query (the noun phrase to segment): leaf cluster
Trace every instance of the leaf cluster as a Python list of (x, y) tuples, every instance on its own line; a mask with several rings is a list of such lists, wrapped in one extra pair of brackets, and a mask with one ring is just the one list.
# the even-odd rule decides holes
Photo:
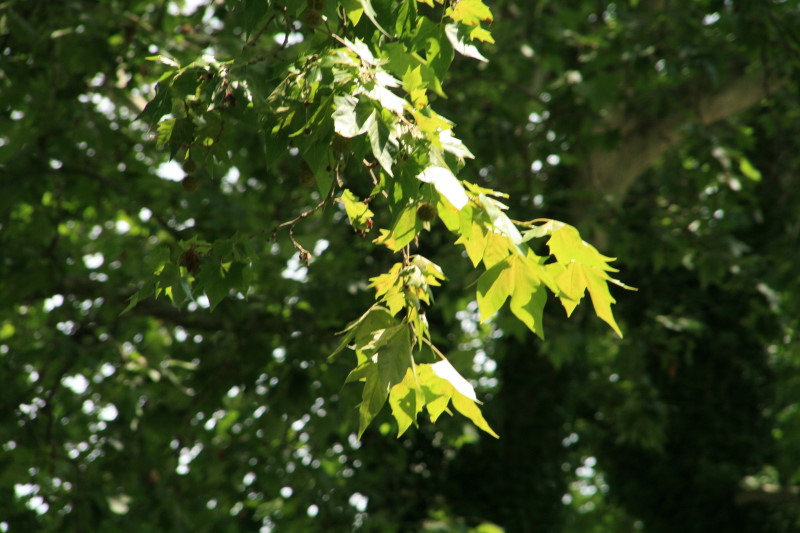
[[(422, 255), (410, 253), (437, 217), (463, 247), (474, 267), (485, 267), (475, 289), (482, 322), (489, 321), (510, 297), (511, 312), (534, 333), (543, 338), (542, 314), (548, 291), (560, 299), (569, 317), (588, 289), (597, 315), (621, 335), (610, 308), (614, 302), (606, 282), (626, 286), (609, 277), (611, 261), (582, 240), (574, 227), (555, 221), (515, 222), (506, 215), (503, 194), (457, 178), (459, 171), (473, 154), (454, 133), (454, 123), (433, 110), (432, 100), (444, 97), (443, 82), (455, 53), (485, 62), (475, 43), (492, 43), (490, 9), (480, 0), (464, 0), (445, 6), (424, 2), (442, 17), (441, 22), (423, 13), (417, 2), (383, 3), (365, 1), (308, 5), (300, 18), (314, 33), (304, 36), (314, 44), (273, 73), (278, 76), (271, 89), (265, 86), (251, 60), (201, 57), (183, 66), (166, 55), (151, 58), (166, 67), (155, 95), (139, 117), (158, 131), (157, 143), (186, 162), (208, 157), (224, 165), (226, 156), (219, 138), (238, 121), (256, 122), (263, 133), (267, 154), (274, 162), (300, 157), (300, 184), (314, 183), (323, 208), (336, 199), (354, 230), (364, 237), (375, 227), (378, 235), (372, 241), (403, 257), (386, 272), (371, 279), (377, 303), (345, 330), (345, 338), (336, 353), (346, 345), (356, 352), (357, 365), (346, 381), (364, 383), (360, 412), (359, 436), (389, 399), (401, 435), (425, 407), (434, 422), (449, 403), (483, 429), (496, 436), (481, 415), (473, 389), (433, 344), (424, 310), (433, 300), (432, 288), (446, 278), (440, 267)], [(148, 293), (164, 294), (177, 304), (205, 293), (214, 308), (225, 294), (248, 294), (245, 267), (258, 259), (245, 239), (234, 236), (227, 241), (185, 243), (178, 263), (157, 261), (155, 277), (131, 299), (131, 306)], [(313, 213), (317, 207), (274, 229), (286, 228), (301, 261), (308, 263), (313, 256), (294, 238), (294, 225)], [(534, 238), (547, 238), (550, 256), (538, 256), (527, 243)], [(414, 352), (424, 348), (439, 355), (439, 363), (418, 363)], [(352, 191), (370, 191), (364, 200)]]

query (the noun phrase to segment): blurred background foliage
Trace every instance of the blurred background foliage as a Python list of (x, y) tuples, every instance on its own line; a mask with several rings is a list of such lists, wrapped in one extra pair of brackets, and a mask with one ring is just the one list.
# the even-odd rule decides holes
[[(419, 246), (449, 274), (428, 316), (438, 344), (476, 385), (486, 418), (502, 439), (487, 438), (464, 419), (445, 417), (395, 440), (396, 428), (386, 413), (357, 441), (358, 387), (342, 386), (350, 364), (325, 362), (343, 325), (372, 303), (365, 281), (391, 265), (392, 257), (352, 231), (340, 209), (328, 209), (299, 223), (294, 235), (315, 257), (306, 268), (284, 233), (271, 242), (270, 229), (320, 202), (297, 157), (270, 161), (258, 128), (243, 111), (221, 135), (227, 163), (209, 157), (191, 185), (136, 116), (152, 96), (160, 65), (144, 58), (161, 52), (186, 61), (206, 52), (223, 59), (278, 54), (284, 62), (320, 44), (309, 27), (307, 3), (194, 1), (5, 0), (0, 9), (0, 531), (358, 531), (788, 532), (800, 529), (800, 355), (797, 336), (800, 252), (800, 105), (797, 96), (800, 1), (492, 1), (494, 44), (480, 45), (488, 64), (457, 57), (435, 108), (452, 120), (475, 157), (463, 177), (509, 193), (512, 218), (554, 217), (574, 224), (605, 253), (616, 257), (624, 279), (640, 292), (615, 295), (623, 341), (580, 308), (568, 322), (554, 303), (545, 310), (548, 338), (541, 342), (505, 313), (481, 325), (467, 286), (477, 278), (444, 229), (436, 225)], [(163, 299), (145, 301), (119, 316), (166, 249), (178, 241), (223, 239), (248, 234), (259, 253), (247, 299), (225, 298), (212, 313), (203, 297), (179, 311)], [(243, 28), (271, 18), (259, 40), (244, 51)], [(259, 62), (266, 86), (280, 79), (282, 62)]]

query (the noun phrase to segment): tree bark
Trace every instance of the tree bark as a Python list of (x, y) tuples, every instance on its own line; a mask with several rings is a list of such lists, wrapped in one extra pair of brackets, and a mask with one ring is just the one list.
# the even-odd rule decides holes
[(694, 111), (679, 111), (655, 123), (643, 123), (635, 117), (624, 117), (617, 121), (623, 138), (613, 150), (596, 150), (591, 153), (580, 175), (579, 189), (600, 193), (613, 204), (620, 204), (637, 179), (663, 155), (683, 139), (686, 127), (690, 125), (708, 125), (732, 116), (757, 104), (784, 84), (786, 80), (765, 78), (763, 74), (744, 74), (716, 92), (701, 97), (685, 107)]
[(800, 503), (800, 487), (794, 486), (783, 487), (772, 485), (768, 485), (756, 490), (742, 491), (734, 495), (734, 499), (735, 503), (742, 505), (757, 503), (772, 505), (796, 504)]

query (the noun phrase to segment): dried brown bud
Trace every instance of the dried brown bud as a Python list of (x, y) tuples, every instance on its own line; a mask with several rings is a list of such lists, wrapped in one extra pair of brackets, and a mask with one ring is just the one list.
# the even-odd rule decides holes
[(181, 266), (185, 266), (190, 274), (195, 275), (199, 271), (201, 263), (200, 255), (196, 250), (194, 246), (192, 246), (183, 253), (180, 258), (179, 263)]

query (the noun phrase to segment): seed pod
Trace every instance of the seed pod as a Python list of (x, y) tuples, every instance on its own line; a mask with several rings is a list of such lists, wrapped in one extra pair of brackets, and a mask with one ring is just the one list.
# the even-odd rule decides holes
[(197, 169), (197, 164), (191, 159), (185, 159), (182, 165), (182, 168), (186, 174), (193, 174)]
[(417, 217), (424, 222), (429, 222), (433, 221), (436, 217), (437, 213), (436, 209), (431, 203), (427, 202), (423, 202), (418, 206), (417, 211)]
[(199, 188), (200, 183), (198, 178), (193, 174), (188, 174), (182, 179), (181, 184), (184, 190), (188, 193), (192, 193), (196, 192)]
[(321, 24), (323, 20), (321, 11), (310, 6), (301, 14), (301, 19), (304, 25), (312, 29), (316, 29)]

